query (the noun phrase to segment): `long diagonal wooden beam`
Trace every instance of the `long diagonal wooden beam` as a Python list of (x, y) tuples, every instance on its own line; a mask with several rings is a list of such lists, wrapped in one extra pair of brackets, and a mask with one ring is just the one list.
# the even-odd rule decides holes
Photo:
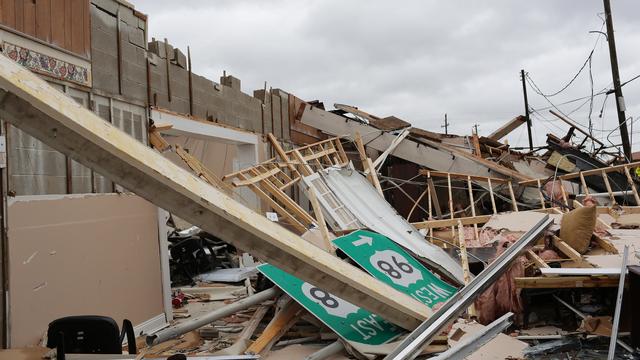
[(53, 88), (34, 74), (5, 57), (0, 55), (0, 115), (3, 119), (84, 165), (92, 168), (140, 196), (240, 248), (344, 299), (362, 307), (404, 328), (412, 329), (430, 314), (428, 307), (328, 253), (313, 247), (296, 235), (239, 203), (229, 196), (166, 159), (159, 153), (139, 142)]

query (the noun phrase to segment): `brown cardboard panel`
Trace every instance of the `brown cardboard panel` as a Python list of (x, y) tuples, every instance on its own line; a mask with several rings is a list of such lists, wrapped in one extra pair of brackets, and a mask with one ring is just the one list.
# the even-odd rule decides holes
[(163, 304), (156, 207), (135, 195), (102, 194), (94, 195), (31, 197), (19, 197), (11, 201), (8, 208), (11, 345), (17, 347), (37, 344), (50, 321), (62, 316), (91, 314), (112, 316), (120, 325), (123, 318), (128, 318), (135, 324), (139, 324), (163, 312)]

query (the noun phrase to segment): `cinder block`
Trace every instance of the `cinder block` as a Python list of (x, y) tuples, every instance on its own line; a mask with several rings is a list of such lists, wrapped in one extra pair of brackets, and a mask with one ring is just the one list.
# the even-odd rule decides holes
[(174, 50), (172, 62), (177, 65), (181, 67), (186, 69), (187, 67), (187, 59), (185, 55), (178, 48), (174, 49)]
[(241, 83), (240, 79), (237, 78), (230, 75), (226, 75), (228, 76), (222, 76), (220, 79), (220, 83), (223, 85), (231, 88), (238, 91), (241, 91)]

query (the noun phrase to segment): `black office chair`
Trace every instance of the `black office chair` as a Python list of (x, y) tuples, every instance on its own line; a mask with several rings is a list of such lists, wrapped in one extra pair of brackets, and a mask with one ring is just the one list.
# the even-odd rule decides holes
[(125, 319), (122, 326), (122, 331), (120, 331), (117, 324), (112, 318), (103, 316), (71, 316), (62, 318), (55, 320), (49, 324), (47, 335), (47, 347), (57, 349), (57, 359), (61, 360), (65, 359), (64, 353), (99, 354), (122, 354), (122, 343), (126, 333), (128, 345), (128, 350), (130, 354), (136, 354), (136, 347), (135, 336), (132, 324), (129, 320)]

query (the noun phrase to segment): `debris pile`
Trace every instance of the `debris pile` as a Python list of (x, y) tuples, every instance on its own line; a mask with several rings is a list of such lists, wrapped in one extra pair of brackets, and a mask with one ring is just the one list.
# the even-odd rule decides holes
[[(380, 118), (353, 107), (337, 104), (335, 111), (325, 111), (317, 104), (301, 103), (298, 122), (327, 134), (322, 141), (305, 144), (281, 144), (271, 133), (265, 137), (273, 157), (218, 178), (185, 148), (170, 145), (161, 134), (172, 126), (156, 123), (148, 131), (154, 150), (127, 136), (52, 88), (33, 74), (0, 57), (0, 83), (6, 120), (87, 166), (98, 168), (104, 175), (173, 214), (167, 231), (172, 287), (173, 322), (169, 327), (138, 337), (139, 356), (203, 355), (242, 358), (372, 359), (453, 358), (517, 358), (566, 353), (582, 356), (609, 350), (607, 337), (620, 354), (632, 353), (639, 344), (638, 323), (629, 306), (639, 293), (637, 253), (640, 201), (636, 185), (636, 163), (626, 163), (587, 134), (574, 146), (575, 127), (561, 139), (549, 134), (547, 146), (522, 153), (499, 140), (525, 122), (520, 115), (487, 137), (440, 134), (418, 129), (393, 116)], [(190, 171), (167, 160), (168, 153), (177, 155)], [(598, 144), (588, 153), (585, 142)]]

